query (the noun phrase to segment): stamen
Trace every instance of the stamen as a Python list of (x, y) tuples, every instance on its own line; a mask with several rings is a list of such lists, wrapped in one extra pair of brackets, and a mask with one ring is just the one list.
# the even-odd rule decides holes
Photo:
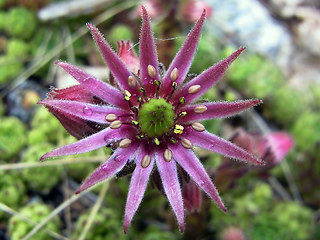
[(131, 122), (134, 126), (138, 126), (139, 124), (139, 122), (134, 120), (131, 121)]
[(124, 100), (129, 101), (130, 101), (131, 93), (129, 91), (125, 90)]
[(177, 144), (178, 143), (177, 139), (176, 139), (172, 137), (171, 136), (170, 140), (172, 143)]
[(146, 136), (142, 135), (137, 135), (136, 138), (140, 140), (144, 138)]
[(183, 111), (184, 112), (179, 113), (178, 117), (181, 118), (179, 117), (183, 117), (187, 115), (187, 112)]
[(173, 88), (171, 92), (167, 98), (167, 101), (169, 101), (173, 94), (175, 90), (176, 89), (178, 84), (175, 82), (172, 83), (172, 88)]
[(193, 146), (192, 142), (189, 140), (185, 138), (184, 137), (181, 141), (182, 146), (186, 148), (187, 149), (191, 149)]
[(190, 94), (194, 94), (198, 93), (201, 87), (200, 85), (194, 85), (190, 87), (189, 86), (188, 93)]
[(107, 120), (105, 121), (111, 122), (115, 121), (117, 118), (118, 117), (114, 114), (108, 114), (105, 119)]
[(154, 66), (150, 65), (148, 65), (147, 70), (148, 74), (151, 78), (155, 78), (156, 74), (156, 70)]
[(160, 142), (158, 138), (154, 138), (154, 143), (159, 146), (160, 144)]
[(142, 97), (140, 95), (137, 97), (137, 100), (140, 104), (142, 101)]
[(124, 139), (122, 139), (119, 144), (119, 147), (122, 148), (126, 148), (130, 145), (132, 141), (130, 139), (126, 138)]
[(205, 130), (205, 129), (204, 125), (198, 122), (193, 122), (195, 123), (191, 123), (193, 124), (191, 125), (193, 129), (199, 132), (201, 132)]
[(132, 88), (136, 87), (137, 82), (134, 78), (133, 76), (129, 76), (128, 79), (128, 85)]
[(133, 112), (138, 113), (139, 110), (138, 107), (134, 106), (132, 106), (131, 109)]
[(142, 87), (140, 87), (139, 90), (142, 94), (143, 92), (143, 95), (145, 99), (146, 101), (147, 99), (147, 95), (146, 97), (145, 89)]
[(154, 84), (157, 86), (156, 97), (158, 97), (161, 83), (159, 80), (154, 80)]
[(151, 159), (149, 155), (145, 155), (142, 160), (141, 162), (141, 166), (144, 168), (146, 168), (150, 165)]
[(176, 81), (178, 77), (178, 73), (179, 73), (177, 68), (174, 68), (170, 74), (170, 77), (171, 81)]
[(122, 123), (120, 120), (116, 120), (112, 122), (109, 127), (112, 129), (117, 129), (121, 127)]
[(179, 100), (179, 101), (181, 104), (185, 104), (185, 98), (183, 97), (182, 96)]
[(177, 134), (182, 134), (184, 129), (184, 127), (182, 125), (176, 124), (174, 129), (174, 133)]
[(204, 113), (207, 109), (208, 108), (204, 105), (199, 105), (195, 107), (194, 110), (195, 113)]
[(168, 149), (167, 148), (164, 152), (164, 157), (165, 161), (170, 162), (172, 158), (172, 151)]

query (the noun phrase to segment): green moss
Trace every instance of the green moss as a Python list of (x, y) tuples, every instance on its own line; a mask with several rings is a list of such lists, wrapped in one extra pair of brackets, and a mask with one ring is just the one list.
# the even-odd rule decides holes
[(107, 37), (108, 41), (110, 41), (110, 43), (115, 49), (117, 46), (117, 41), (122, 40), (129, 40), (133, 41), (134, 40), (133, 37), (134, 35), (131, 28), (125, 25), (120, 24), (116, 24), (118, 25), (113, 26), (109, 33), (109, 34)]
[(302, 114), (301, 113), (296, 115), (295, 118), (296, 121), (294, 125), (292, 130), (294, 137), (296, 143), (300, 150), (305, 151), (311, 152), (315, 150), (315, 145), (319, 142), (320, 130), (320, 114), (313, 112), (306, 112)]
[[(10, 207), (10, 208), (17, 209), (19, 205), (20, 205), (26, 200), (25, 191), (25, 186), (21, 178), (17, 172), (5, 172), (1, 171), (0, 174), (0, 195), (1, 203), (2, 203)], [(0, 219), (6, 216), (5, 212), (0, 211)]]
[(270, 106), (269, 108), (271, 112), (271, 116), (278, 122), (284, 124), (291, 125), (297, 118), (305, 110), (305, 103), (302, 94), (297, 90), (286, 86), (282, 86), (282, 87), (275, 90), (273, 95), (270, 101)]
[(1, 117), (0, 122), (1, 122), (0, 127), (0, 162), (4, 161), (5, 162), (11, 161), (15, 161), (15, 156), (16, 158), (18, 154), (21, 149), (25, 146), (27, 141), (26, 134), (27, 133), (25, 125), (18, 119), (14, 117)]
[[(127, 239), (127, 236), (123, 232), (120, 219), (112, 209), (102, 208), (98, 212), (95, 216), (91, 227), (85, 239), (105, 240), (106, 239)], [(81, 215), (79, 219), (77, 220), (76, 227), (71, 239), (76, 240), (79, 238), (82, 233), (83, 229), (87, 222), (91, 212), (90, 211), (86, 213)]]
[(19, 39), (11, 39), (7, 44), (6, 46), (7, 50), (7, 56), (11, 59), (25, 59), (29, 54), (30, 49), (27, 43)]
[(8, 83), (10, 81), (20, 73), (23, 69), (23, 63), (18, 60), (14, 60), (7, 56), (0, 56), (0, 85)]
[[(22, 178), (31, 189), (35, 190), (40, 192), (47, 193), (55, 186), (56, 186), (62, 177), (63, 169), (61, 165), (57, 166), (53, 166), (45, 167), (41, 166), (33, 168), (27, 168), (22, 170)], [(22, 162), (31, 163), (38, 163), (41, 156), (50, 151), (54, 149), (54, 147), (46, 143), (42, 143), (37, 145), (31, 146), (23, 153), (22, 158)]]
[(36, 29), (37, 25), (37, 20), (34, 14), (34, 13), (23, 7), (13, 7), (15, 8), (10, 8), (10, 9), (7, 16), (6, 23), (5, 28), (6, 26), (6, 31), (13, 37), (15, 37), (23, 39), (29, 39), (34, 33)]
[[(37, 202), (33, 202), (22, 208), (19, 211), (20, 214), (25, 217), (36, 223), (38, 223), (45, 219), (51, 212), (51, 209), (46, 205), (42, 203)], [(18, 215), (17, 215), (10, 218), (8, 235), (10, 236), (11, 240), (21, 240), (32, 230), (34, 226), (21, 219)], [(44, 226), (46, 228), (56, 232), (60, 232), (59, 231), (61, 224), (60, 219), (56, 216)], [(42, 229), (30, 238), (30, 240), (50, 240), (54, 238), (49, 235)]]

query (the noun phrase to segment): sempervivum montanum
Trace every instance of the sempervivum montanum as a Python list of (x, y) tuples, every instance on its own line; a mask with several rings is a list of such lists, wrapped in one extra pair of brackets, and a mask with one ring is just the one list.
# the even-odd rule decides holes
[(203, 125), (199, 121), (230, 116), (240, 112), (261, 102), (261, 100), (245, 100), (233, 102), (220, 102), (194, 103), (218, 81), (230, 65), (240, 54), (245, 48), (240, 49), (191, 80), (187, 81), (187, 74), (193, 59), (198, 43), (205, 16), (205, 11), (197, 22), (166, 72), (162, 72), (157, 58), (156, 49), (148, 15), (144, 7), (142, 7), (142, 16), (143, 20), (140, 37), (139, 61), (134, 61), (137, 57), (132, 50), (119, 52), (117, 56), (95, 26), (87, 25), (109, 68), (112, 75), (110, 81), (112, 85), (99, 80), (78, 68), (65, 62), (56, 63), (76, 79), (81, 84), (64, 89), (52, 89), (45, 100), (39, 101), (57, 117), (68, 132), (80, 140), (76, 142), (56, 149), (45, 154), (41, 159), (82, 153), (91, 151), (104, 146), (111, 146), (116, 149), (107, 161), (100, 166), (84, 181), (77, 193), (113, 176), (120, 171), (127, 165), (134, 163), (135, 167), (132, 176), (127, 199), (124, 218), (124, 231), (127, 232), (130, 223), (142, 200), (151, 173), (155, 168), (159, 173), (164, 191), (176, 216), (180, 230), (184, 230), (184, 205), (177, 170), (178, 164), (208, 196), (213, 199), (222, 210), (227, 211), (217, 191), (205, 169), (193, 151), (193, 146), (201, 147), (232, 158), (255, 164), (262, 164), (261, 160), (237, 146), (206, 131)]

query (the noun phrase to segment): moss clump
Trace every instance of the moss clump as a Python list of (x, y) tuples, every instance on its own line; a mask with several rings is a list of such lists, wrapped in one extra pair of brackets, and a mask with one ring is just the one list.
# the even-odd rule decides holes
[[(33, 222), (38, 223), (45, 219), (51, 212), (51, 209), (46, 205), (42, 203), (37, 202), (33, 202), (24, 207), (19, 210), (19, 213)], [(32, 230), (34, 226), (28, 223), (17, 216), (10, 217), (8, 234), (12, 240), (21, 240)], [(45, 228), (56, 232), (60, 232), (59, 231), (61, 224), (60, 219), (56, 216), (49, 222), (45, 226)], [(43, 228), (34, 235), (29, 240), (50, 240), (54, 238), (49, 235)]]
[[(107, 239), (127, 239), (127, 236), (123, 233), (120, 219), (117, 216), (111, 209), (104, 208), (99, 210), (99, 212), (95, 215), (92, 226), (91, 226), (90, 230), (86, 236), (86, 239), (104, 240)], [(77, 240), (82, 233), (83, 229), (87, 222), (91, 212), (86, 213), (81, 215), (76, 224), (76, 228), (73, 234), (71, 240)]]
[(134, 35), (131, 28), (125, 25), (121, 24), (116, 24), (118, 25), (113, 26), (109, 33), (108, 37), (108, 41), (109, 39), (111, 45), (116, 48), (117, 44), (117, 42), (119, 39), (124, 40), (129, 40), (133, 41), (134, 40), (133, 37)]
[(2, 56), (0, 56), (0, 85), (5, 84), (10, 81), (20, 73), (23, 69), (23, 63), (18, 60), (13, 59), (6, 55)]
[(300, 92), (296, 90), (286, 86), (283, 86), (283, 87), (276, 89), (273, 96), (270, 100), (270, 113), (273, 118), (280, 123), (284, 124), (288, 124), (290, 125), (294, 122), (304, 109), (304, 100)]
[[(62, 166), (55, 166), (45, 167), (41, 166), (33, 168), (27, 168), (22, 170), (22, 178), (31, 189), (41, 192), (46, 193), (50, 191), (60, 180), (62, 176), (63, 170)], [(22, 162), (29, 162), (27, 163), (35, 162), (39, 162), (40, 157), (46, 153), (54, 149), (54, 146), (44, 143), (32, 146), (31, 146), (23, 153), (22, 158)]]
[(30, 39), (34, 32), (35, 32), (37, 25), (37, 20), (34, 14), (34, 13), (23, 7), (13, 7), (15, 8), (10, 8), (10, 9), (7, 15), (7, 18), (5, 27), (7, 32), (13, 37), (15, 37), (23, 39)]
[(21, 149), (26, 145), (27, 140), (26, 136), (27, 132), (25, 125), (18, 119), (14, 117), (1, 117), (0, 120), (1, 124), (0, 125), (0, 163), (2, 162), (15, 161), (15, 159), (14, 159), (18, 154)]
[[(16, 209), (20, 205), (26, 200), (25, 191), (25, 186), (19, 175), (15, 172), (5, 172), (1, 171), (0, 174), (0, 197), (1, 203), (5, 204), (11, 208)], [(0, 211), (0, 219), (6, 216), (4, 212)]]
[(319, 143), (320, 139), (319, 140), (320, 132), (320, 115), (319, 113), (311, 112), (306, 112), (302, 114), (300, 113), (295, 116), (296, 122), (294, 123), (292, 131), (294, 136), (295, 141), (300, 150), (305, 151), (311, 152), (315, 150), (316, 143)]
[(9, 41), (8, 42), (6, 46), (7, 49), (6, 50), (8, 58), (13, 59), (25, 59), (29, 54), (30, 49), (28, 45), (23, 41), (19, 39), (13, 39)]

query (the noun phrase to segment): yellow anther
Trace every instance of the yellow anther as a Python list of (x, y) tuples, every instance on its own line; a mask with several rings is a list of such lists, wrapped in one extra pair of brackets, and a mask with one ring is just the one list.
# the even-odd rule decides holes
[(154, 143), (159, 146), (160, 144), (160, 142), (158, 138), (154, 138)]
[(145, 89), (141, 87), (140, 86), (139, 90), (141, 93), (145, 93)]
[(182, 125), (176, 124), (174, 129), (174, 133), (177, 134), (182, 134), (184, 129), (184, 127)]
[(139, 124), (139, 122), (134, 120), (131, 121), (133, 125), (138, 126)]
[(178, 82), (174, 82), (173, 81), (172, 86), (174, 90), (176, 89), (178, 84), (176, 83)]
[(171, 138), (170, 140), (172, 143), (177, 144), (178, 142), (175, 138)]
[(184, 112), (179, 113), (178, 117), (183, 117), (187, 115), (187, 112), (183, 111)]
[(126, 101), (130, 101), (131, 93), (129, 91), (125, 90), (125, 93), (124, 98)]
[(179, 101), (181, 104), (185, 104), (185, 98), (183, 97), (182, 96), (179, 100)]
[(158, 80), (154, 80), (154, 84), (158, 86), (160, 86), (161, 82)]
[(139, 103), (142, 102), (142, 98), (143, 97), (139, 96), (138, 95), (137, 100)]
[(144, 138), (144, 135), (137, 135), (136, 138), (140, 140)]

